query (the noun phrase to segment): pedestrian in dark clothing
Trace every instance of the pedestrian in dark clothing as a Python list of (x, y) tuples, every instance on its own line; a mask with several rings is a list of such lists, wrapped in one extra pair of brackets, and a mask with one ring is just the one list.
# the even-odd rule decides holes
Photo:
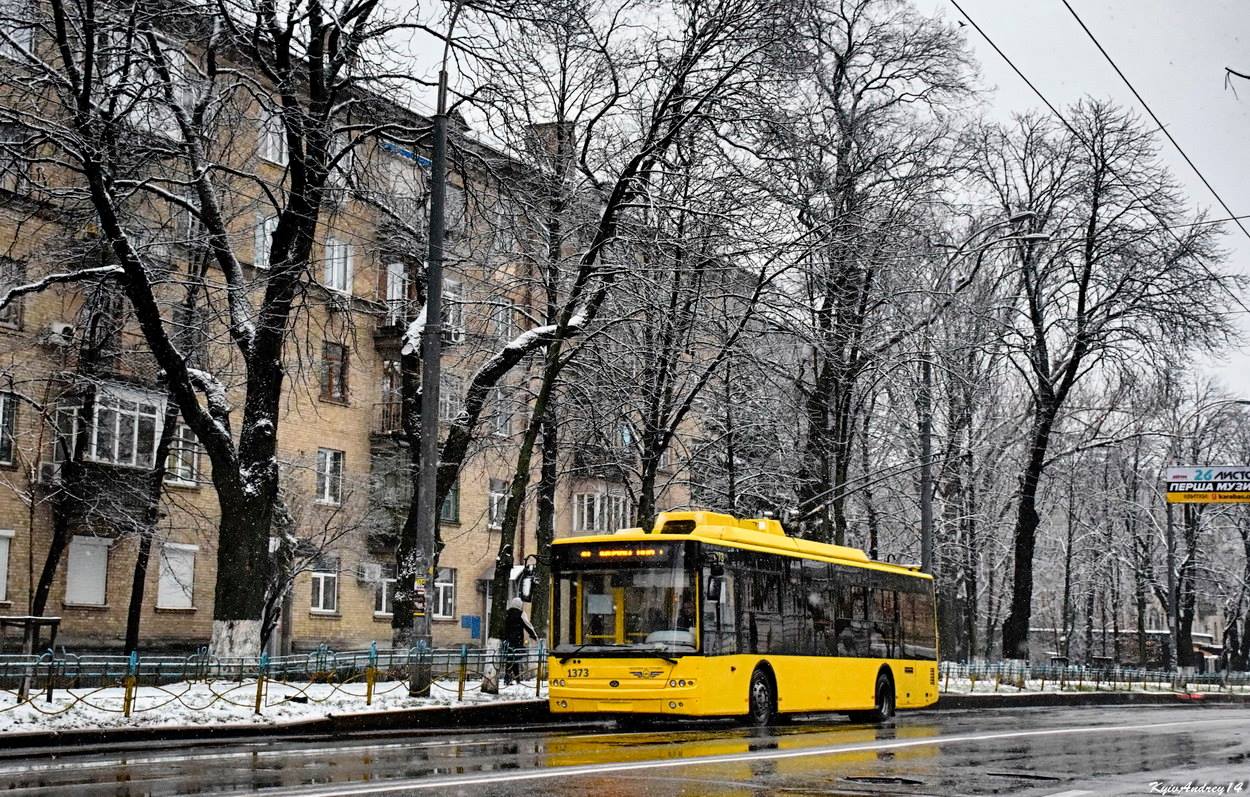
[(504, 640), (507, 650), (507, 662), (505, 672), (505, 685), (520, 680), (521, 663), (526, 657), (525, 641), (526, 633), (532, 640), (537, 640), (533, 627), (523, 613), (523, 604), (520, 598), (514, 598), (510, 601), (506, 614), (504, 628)]

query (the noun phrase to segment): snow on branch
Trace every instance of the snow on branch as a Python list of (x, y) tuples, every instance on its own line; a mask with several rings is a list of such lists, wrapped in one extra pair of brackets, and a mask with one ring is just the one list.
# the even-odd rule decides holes
[(12, 301), (24, 295), (39, 292), (53, 285), (74, 282), (92, 278), (116, 275), (121, 275), (123, 271), (122, 266), (112, 265), (84, 269), (71, 272), (59, 272), (47, 275), (33, 282), (15, 286), (0, 295), (0, 311), (4, 310)]
[(421, 336), (426, 322), (427, 312), (427, 308), (424, 304), (418, 314), (408, 326), (402, 338), (402, 348), (401, 353), (404, 355), (410, 355), (419, 350)]
[(205, 395), (208, 407), (208, 411), (220, 433), (228, 438), (230, 434), (225, 422), (231, 410), (226, 388), (220, 380), (203, 370), (195, 368), (188, 368), (187, 373), (194, 387)]

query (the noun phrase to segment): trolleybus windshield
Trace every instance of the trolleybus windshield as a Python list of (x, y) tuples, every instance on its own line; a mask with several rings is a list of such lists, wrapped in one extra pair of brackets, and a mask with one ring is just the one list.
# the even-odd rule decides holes
[(697, 651), (696, 581), (685, 565), (684, 545), (659, 543), (611, 545), (562, 546), (556, 558), (553, 601), (553, 653), (569, 655), (575, 653), (609, 653), (619, 655), (637, 655), (642, 652), (665, 656)]

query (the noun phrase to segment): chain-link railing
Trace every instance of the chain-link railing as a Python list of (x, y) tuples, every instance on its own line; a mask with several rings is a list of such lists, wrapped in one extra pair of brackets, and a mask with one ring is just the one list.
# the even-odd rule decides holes
[(542, 648), (484, 649), (463, 646), (453, 649), (378, 649), (375, 643), (368, 650), (334, 651), (324, 645), (307, 653), (280, 657), (220, 658), (209, 656), (205, 648), (188, 657), (91, 654), (46, 651), (38, 656), (0, 655), (0, 715), (24, 706), (44, 715), (59, 715), (81, 708), (131, 715), (175, 706), (197, 713), (214, 708), (251, 709), (256, 716), (284, 704), (334, 703), (336, 708), (366, 707), (383, 697), (408, 697), (416, 691), (418, 678), (429, 678), (429, 696), (439, 702), (463, 701), (468, 690), (481, 696), (483, 680), (512, 684), (508, 697), (540, 697), (545, 694), (546, 656)]
[(1107, 665), (1049, 664), (1031, 664), (1021, 661), (1000, 661), (996, 662), (941, 662), (940, 667), (940, 688), (943, 693), (989, 692), (1086, 691), (1181, 691), (1250, 692), (1250, 673), (1225, 671), (1210, 673), (1198, 673), (1185, 669), (1175, 671)]

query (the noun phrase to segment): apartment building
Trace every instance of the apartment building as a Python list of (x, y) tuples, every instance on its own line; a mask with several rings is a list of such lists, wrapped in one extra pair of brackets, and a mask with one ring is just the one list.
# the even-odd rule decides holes
[[(27, 614), (44, 581), (43, 614), (61, 616), (60, 644), (72, 649), (121, 647), (137, 587), (142, 650), (191, 650), (207, 643), (212, 627), (218, 510), (208, 458), (170, 404), (157, 366), (110, 265), (113, 255), (74, 176), (58, 166), (47, 142), (13, 117), (0, 125), (0, 293), (56, 274), (91, 269), (95, 277), (51, 281), (0, 310), (0, 614)], [(321, 215), (311, 271), (286, 351), (286, 387), (277, 430), (283, 505), (270, 549), (293, 573), (282, 599), (270, 649), (355, 648), (391, 640), (395, 547), (407, 505), (407, 443), (399, 426), (400, 350), (418, 309), (416, 277), (424, 261), (429, 159), (414, 137), (375, 135), (355, 141), (331, 174), (332, 199)], [(524, 163), (488, 148), (460, 126), (449, 196), (443, 377), (438, 413), (445, 422), (458, 415), (467, 382), (484, 359), (539, 318), (526, 251), (537, 226), (498, 186), (499, 175), (525, 169)], [(531, 372), (521, 367), (495, 389), (477, 440), (439, 517), (444, 547), (429, 600), (436, 646), (481, 642), (488, 613), (487, 593), (519, 437), (525, 429)], [(242, 403), (241, 370), (226, 327), (223, 292), (196, 216), (183, 203), (137, 200), (126, 229), (167, 299), (162, 313), (188, 363), (222, 381), (236, 410)], [(264, 292), (275, 219), (273, 198), (289, 180), (286, 144), (272, 99), (247, 95), (232, 106), (236, 116), (213, 128), (230, 203), (222, 209), (254, 303)], [(633, 523), (625, 473), (571, 456), (557, 499), (557, 534), (600, 532)], [(167, 108), (140, 101), (128, 118), (128, 134), (155, 151), (178, 135)], [(396, 129), (420, 129), (426, 121), (391, 101), (372, 98), (368, 106), (394, 115)], [(515, 554), (518, 564), (535, 551), (533, 507), (525, 506)], [(190, 75), (197, 50), (170, 33), (168, 54)], [(50, 545), (60, 537), (68, 542), (55, 568), (44, 574)], [(674, 478), (661, 506), (683, 506), (686, 493)], [(159, 179), (165, 166), (136, 155), (135, 169)], [(14, 94), (2, 76), (22, 66), (0, 60), (0, 92)], [(184, 300), (187, 285), (199, 278), (204, 286), (198, 302)], [(45, 46), (31, 30), (28, 47)]]

